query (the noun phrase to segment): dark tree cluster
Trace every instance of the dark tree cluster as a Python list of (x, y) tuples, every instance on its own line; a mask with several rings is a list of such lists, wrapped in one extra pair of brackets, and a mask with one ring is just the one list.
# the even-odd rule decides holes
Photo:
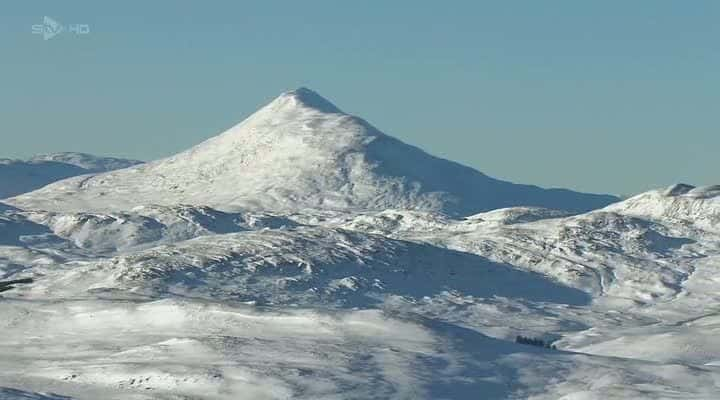
[(556, 346), (551, 344), (550, 342), (546, 342), (543, 340), (538, 338), (534, 338), (521, 336), (517, 336), (515, 342), (521, 344), (531, 345), (539, 347), (544, 347), (544, 348), (556, 350)]
[(18, 284), (22, 284), (33, 283), (33, 279), (31, 278), (22, 278), (24, 279), (19, 279), (7, 281), (0, 281), (0, 292), (2, 292), (10, 290), (14, 288)]

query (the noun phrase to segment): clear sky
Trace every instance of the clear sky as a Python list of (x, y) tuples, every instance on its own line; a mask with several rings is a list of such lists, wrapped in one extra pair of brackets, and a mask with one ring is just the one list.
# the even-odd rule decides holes
[[(185, 149), (235, 124), (283, 91), (300, 86), (311, 87), (343, 109), (368, 120), (383, 131), (440, 156), (462, 162), (495, 177), (549, 187), (567, 187), (585, 191), (628, 194), (681, 181), (696, 184), (720, 183), (720, 1), (607, 0), (589, 1), (310, 1), (26, 1), (3, 2), (0, 10), (0, 157), (19, 158), (42, 152), (76, 151), (145, 159), (158, 158)], [(45, 14), (64, 24), (88, 24), (91, 31), (83, 36), (67, 31), (47, 41), (32, 32), (32, 24), (40, 24)]]

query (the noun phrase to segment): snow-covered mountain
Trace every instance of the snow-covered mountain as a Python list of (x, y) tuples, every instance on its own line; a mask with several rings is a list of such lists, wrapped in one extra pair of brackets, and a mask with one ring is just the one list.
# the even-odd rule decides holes
[(160, 204), (171, 205), (179, 203), (205, 205), (228, 211), (255, 209), (283, 211), (312, 208), (330, 210), (407, 209), (437, 211), (452, 215), (468, 215), (497, 208), (515, 206), (533, 206), (581, 212), (605, 206), (617, 200), (614, 196), (585, 194), (562, 189), (544, 189), (534, 186), (514, 184), (491, 178), (473, 169), (431, 155), (382, 133), (364, 120), (344, 113), (328, 101), (309, 89), (301, 88), (283, 94), (245, 120), (227, 131), (175, 156), (124, 170), (62, 181), (34, 193), (23, 195), (8, 201), (21, 207), (61, 211), (96, 211), (129, 209), (136, 205)]
[[(720, 189), (675, 185), (609, 204), (612, 198), (510, 184), (430, 155), (382, 134), (363, 121), (347, 115), (311, 91), (302, 89), (284, 94), (230, 131), (174, 157), (117, 171), (67, 179), (0, 203), (0, 280), (32, 277), (35, 282), (18, 286), (0, 295), (0, 399), (339, 399), (719, 399), (720, 395)], [(515, 343), (519, 334), (554, 344), (556, 349)], [(64, 156), (57, 159), (91, 167), (82, 157)]]
[(13, 196), (35, 190), (53, 182), (75, 176), (108, 171), (125, 168), (142, 163), (138, 161), (106, 157), (98, 157), (82, 153), (57, 153), (45, 155), (36, 156), (26, 160), (0, 159), (0, 199)]

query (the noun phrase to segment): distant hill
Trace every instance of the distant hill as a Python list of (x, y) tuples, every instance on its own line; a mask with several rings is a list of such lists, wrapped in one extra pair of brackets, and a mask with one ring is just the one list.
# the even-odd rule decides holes
[(98, 157), (82, 153), (56, 153), (45, 155), (36, 156), (26, 160), (0, 159), (0, 198), (5, 198), (32, 191), (59, 180), (80, 175), (104, 172), (128, 167), (141, 163), (140, 161), (106, 157)]

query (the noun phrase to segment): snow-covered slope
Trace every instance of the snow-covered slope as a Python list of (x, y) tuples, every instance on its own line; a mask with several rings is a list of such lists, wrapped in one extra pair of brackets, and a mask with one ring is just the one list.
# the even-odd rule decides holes
[(626, 360), (553, 351), (497, 340), (470, 330), (432, 320), (368, 310), (336, 312), (301, 309), (260, 309), (248, 306), (170, 299), (153, 301), (125, 302), (72, 300), (37, 303), (18, 301), (0, 302), (0, 328), (8, 339), (0, 343), (0, 390), (0, 399), (66, 400), (71, 399), (215, 399), (219, 400), (316, 399), (544, 399), (710, 399), (718, 395), (714, 387), (720, 376), (716, 369)]
[(267, 228), (278, 228), (295, 227), (297, 223), (287, 218), (264, 213), (226, 213), (209, 208), (184, 205), (175, 206), (141, 206), (129, 211), (106, 214), (90, 213), (56, 213), (41, 211), (28, 211), (20, 213), (24, 218), (46, 227), (56, 235), (70, 241), (79, 248), (102, 254), (120, 251), (139, 250), (164, 243), (172, 243), (205, 235), (220, 234)]
[[(535, 209), (513, 208), (478, 214), (463, 220), (433, 220), (426, 216), (413, 228), (407, 225), (382, 223), (390, 212), (350, 217), (338, 225), (351, 229), (381, 233), (387, 236), (422, 242), (480, 255), (493, 261), (540, 273), (564, 284), (593, 294), (592, 306), (581, 312), (566, 310), (552, 314), (568, 320), (562, 324), (581, 323), (588, 327), (573, 333), (565, 332), (558, 344), (563, 347), (589, 353), (666, 362), (680, 362), (697, 365), (714, 364), (720, 356), (715, 350), (720, 343), (715, 337), (720, 306), (720, 235), (717, 229), (717, 197), (715, 187), (693, 188), (674, 186), (667, 189), (651, 191), (603, 209), (580, 215), (565, 217)], [(455, 318), (465, 324), (480, 320), (484, 326), (495, 311), (473, 299), (461, 298), (463, 316)], [(533, 318), (538, 333), (560, 329), (555, 318), (540, 317), (537, 311), (528, 310), (521, 318)], [(447, 314), (447, 306), (458, 301), (434, 299), (421, 307), (439, 317)], [(493, 322), (493, 331), (505, 332), (508, 327), (521, 323), (504, 313)], [(397, 211), (393, 221), (417, 220), (419, 216)]]
[(170, 294), (219, 300), (248, 301), (259, 304), (289, 304), (309, 306), (367, 307), (382, 302), (384, 297), (392, 295), (415, 299), (436, 295), (448, 290), (478, 297), (500, 296), (566, 304), (585, 304), (590, 297), (580, 291), (560, 285), (545, 277), (494, 263), (478, 256), (419, 243), (408, 242), (355, 232), (319, 227), (299, 227), (291, 229), (266, 229), (218, 235), (208, 235), (176, 244), (159, 246), (130, 254), (123, 254), (106, 260), (80, 263), (65, 267), (54, 266), (46, 270), (36, 269), (45, 278), (33, 286), (34, 290), (63, 297), (85, 296), (89, 293), (121, 290), (153, 297), (162, 297)]
[(62, 163), (79, 167), (91, 172), (106, 172), (130, 167), (142, 163), (142, 161), (112, 157), (104, 157), (96, 156), (84, 153), (72, 152), (61, 152), (34, 156), (27, 161), (34, 162), (50, 161)]
[(92, 173), (104, 172), (128, 167), (139, 164), (139, 161), (102, 157), (97, 157), (81, 153), (58, 153), (33, 157), (27, 160), (0, 159), (0, 199), (28, 192), (42, 187), (50, 183), (70, 177)]
[[(487, 399), (628, 398), (715, 398), (720, 394), (716, 332), (720, 305), (720, 234), (690, 220), (706, 221), (712, 213), (706, 188), (692, 218), (635, 212), (636, 199), (580, 215), (533, 207), (504, 208), (457, 219), (428, 211), (398, 209), (355, 213), (321, 210), (293, 211), (289, 213), (229, 212), (193, 205), (143, 206), (112, 212), (55, 212), (7, 207), (0, 215), (0, 278), (35, 277), (35, 283), (7, 292), (1, 304), (3, 338), (0, 342), (0, 392), (11, 398), (63, 398), (44, 393), (53, 392), (79, 399), (108, 398), (252, 398), (471, 399), (481, 393)], [(586, 354), (566, 353), (512, 343), (515, 335), (529, 335), (553, 342), (560, 348)], [(652, 192), (636, 197), (666, 202)]]
[(603, 207), (616, 200), (613, 196), (584, 194), (561, 189), (546, 189), (496, 180), (468, 167), (435, 157), (382, 133), (362, 119), (346, 114), (311, 90), (302, 88), (284, 94), (231, 129), (189, 150), (166, 159), (92, 177), (80, 177), (63, 181), (36, 192), (11, 199), (9, 203), (23, 207), (59, 211), (93, 211), (129, 209), (136, 205), (158, 204), (169, 205), (181, 203), (210, 206), (223, 210), (259, 209), (268, 210), (297, 210), (307, 208), (338, 210), (384, 209), (388, 208), (438, 211), (453, 215), (468, 215), (481, 211), (510, 206), (535, 206), (580, 212)]
[(664, 189), (656, 190), (640, 194), (625, 201), (608, 206), (607, 211), (649, 219), (670, 221), (676, 223), (682, 223), (699, 228), (720, 231), (720, 185), (699, 187), (683, 184), (677, 184)]
[(568, 285), (598, 295), (610, 295), (644, 302), (675, 297), (683, 293), (682, 285), (694, 271), (699, 259), (716, 254), (719, 250), (720, 194), (716, 187), (695, 188), (677, 185), (666, 189), (651, 191), (601, 209), (578, 215), (538, 208), (518, 207), (495, 210), (474, 215), (461, 220), (439, 218), (433, 214), (395, 210), (349, 216), (326, 222), (334, 226), (408, 240), (414, 240), (481, 255), (490, 259), (547, 275)]

